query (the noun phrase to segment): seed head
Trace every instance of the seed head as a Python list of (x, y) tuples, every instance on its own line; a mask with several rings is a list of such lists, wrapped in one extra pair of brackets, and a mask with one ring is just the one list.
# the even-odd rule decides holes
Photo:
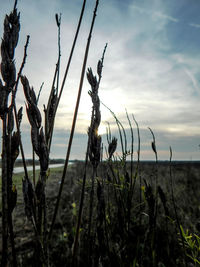
[(10, 106), (8, 110), (7, 126), (8, 135), (10, 133), (12, 133), (14, 126), (14, 119), (12, 106)]
[(43, 128), (41, 128), (39, 136), (39, 157), (41, 169), (41, 172), (46, 172), (48, 170), (49, 158), (49, 154), (47, 146), (45, 139), (44, 132), (43, 133)]
[(150, 143), (152, 144), (152, 149), (156, 155), (156, 152), (157, 154), (155, 142)]
[(22, 115), (23, 109), (23, 107), (22, 107), (18, 110), (18, 114), (17, 114), (19, 125), (21, 124), (23, 113)]
[(4, 33), (3, 38), (5, 42), (7, 51), (8, 54), (10, 59), (13, 59), (14, 57), (14, 52), (18, 42), (20, 28), (20, 24), (19, 20), (20, 18), (20, 14), (18, 13), (17, 15), (17, 9), (13, 9), (15, 10), (9, 14), (11, 15), (6, 15), (4, 22)]
[(31, 139), (33, 147), (34, 150), (37, 155), (39, 156), (39, 130), (36, 126), (32, 126), (31, 131)]
[(9, 93), (6, 86), (3, 86), (1, 79), (0, 80), (0, 97), (1, 95), (0, 100), (0, 117), (3, 119), (6, 109), (7, 111), (7, 107), (8, 95)]
[(60, 27), (60, 20), (57, 13), (56, 13), (55, 17), (56, 21), (58, 27)]
[(97, 80), (96, 76), (94, 76), (91, 68), (88, 68), (87, 75), (88, 82), (89, 82), (93, 90), (96, 88), (97, 84)]
[(40, 202), (42, 197), (44, 193), (44, 185), (40, 179), (39, 179), (36, 185), (35, 193), (38, 201)]
[(50, 126), (53, 120), (55, 110), (58, 97), (57, 99), (57, 95), (55, 89), (54, 91), (51, 99), (49, 111), (48, 116), (49, 124)]
[(2, 77), (4, 81), (6, 84), (6, 85), (10, 91), (11, 91), (11, 90), (15, 83), (16, 75), (16, 71), (14, 61), (9, 59), (9, 58), (6, 60), (1, 62), (1, 71)]
[(19, 133), (17, 132), (13, 132), (11, 140), (11, 154), (12, 164), (12, 168), (14, 168), (14, 164), (19, 154), (19, 146), (20, 140)]
[(102, 71), (103, 65), (101, 60), (99, 60), (97, 66), (97, 73), (99, 76), (100, 78), (102, 74)]
[(25, 207), (25, 213), (28, 219), (31, 219), (32, 215), (33, 205), (33, 201), (34, 193), (31, 182), (29, 180), (25, 179), (23, 179), (23, 192)]
[(111, 142), (109, 144), (108, 149), (109, 159), (111, 159), (113, 155), (116, 150), (117, 146), (117, 138), (113, 137)]

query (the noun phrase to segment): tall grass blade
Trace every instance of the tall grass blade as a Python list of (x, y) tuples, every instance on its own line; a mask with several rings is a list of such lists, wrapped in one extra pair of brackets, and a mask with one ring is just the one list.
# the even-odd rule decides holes
[[(93, 29), (96, 16), (97, 9), (99, 2), (98, 0), (96, 2), (92, 21), (90, 30), (86, 47), (85, 52), (84, 58), (81, 75), (79, 86), (78, 94), (72, 124), (69, 140), (68, 145), (65, 162), (61, 182), (57, 199), (54, 212), (52, 221), (48, 237), (48, 240), (52, 239), (51, 238), (52, 233), (54, 225), (58, 210), (61, 196), (64, 183), (67, 170), (72, 143), (76, 124), (76, 120), (77, 118), (79, 105), (81, 96), (86, 67), (89, 50), (92, 34)], [(64, 85), (67, 73), (69, 66), (66, 70), (65, 76), (62, 84), (60, 93), (58, 99), (60, 99), (61, 95)], [(81, 16), (82, 18), (85, 2), (84, 0), (83, 6), (83, 10), (82, 11)]]

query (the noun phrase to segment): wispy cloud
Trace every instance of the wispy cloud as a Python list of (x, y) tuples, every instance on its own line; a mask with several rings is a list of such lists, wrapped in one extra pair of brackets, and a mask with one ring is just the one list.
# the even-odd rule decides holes
[(195, 89), (195, 92), (199, 94), (200, 92), (200, 87), (198, 82), (197, 79), (195, 79), (194, 75), (192, 73), (189, 69), (184, 68), (184, 70), (187, 75), (191, 81), (194, 89)]
[(180, 21), (176, 18), (174, 18), (168, 15), (164, 14), (163, 14), (160, 12), (152, 12), (152, 14), (161, 18), (166, 19), (168, 20), (176, 23)]
[(190, 23), (188, 24), (192, 27), (199, 28), (200, 30), (200, 24)]
[(135, 5), (131, 5), (131, 9), (132, 8), (138, 11), (142, 14), (146, 14), (159, 17), (162, 19), (165, 19), (169, 21), (177, 23), (178, 22), (180, 21), (178, 19), (173, 17), (166, 14), (161, 13), (163, 12), (152, 10), (148, 10)]

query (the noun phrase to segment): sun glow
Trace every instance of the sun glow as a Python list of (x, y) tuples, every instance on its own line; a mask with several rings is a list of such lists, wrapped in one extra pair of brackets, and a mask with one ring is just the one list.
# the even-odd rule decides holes
[(99, 135), (103, 135), (106, 134), (106, 125), (104, 124), (100, 124), (99, 128), (98, 129), (98, 133)]

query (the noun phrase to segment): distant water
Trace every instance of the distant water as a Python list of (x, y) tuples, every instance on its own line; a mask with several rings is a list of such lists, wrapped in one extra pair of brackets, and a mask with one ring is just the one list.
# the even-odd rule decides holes
[[(14, 173), (19, 173), (24, 172), (24, 167), (18, 167), (14, 168)], [(50, 164), (49, 166), (50, 170), (51, 168), (55, 168), (64, 166), (64, 164)], [(27, 166), (27, 170), (30, 171), (32, 171), (33, 167), (31, 166)], [(34, 169), (39, 170), (40, 168), (40, 166), (38, 165), (34, 167), (36, 168)], [(1, 167), (0, 169), (0, 176), (1, 174)]]

